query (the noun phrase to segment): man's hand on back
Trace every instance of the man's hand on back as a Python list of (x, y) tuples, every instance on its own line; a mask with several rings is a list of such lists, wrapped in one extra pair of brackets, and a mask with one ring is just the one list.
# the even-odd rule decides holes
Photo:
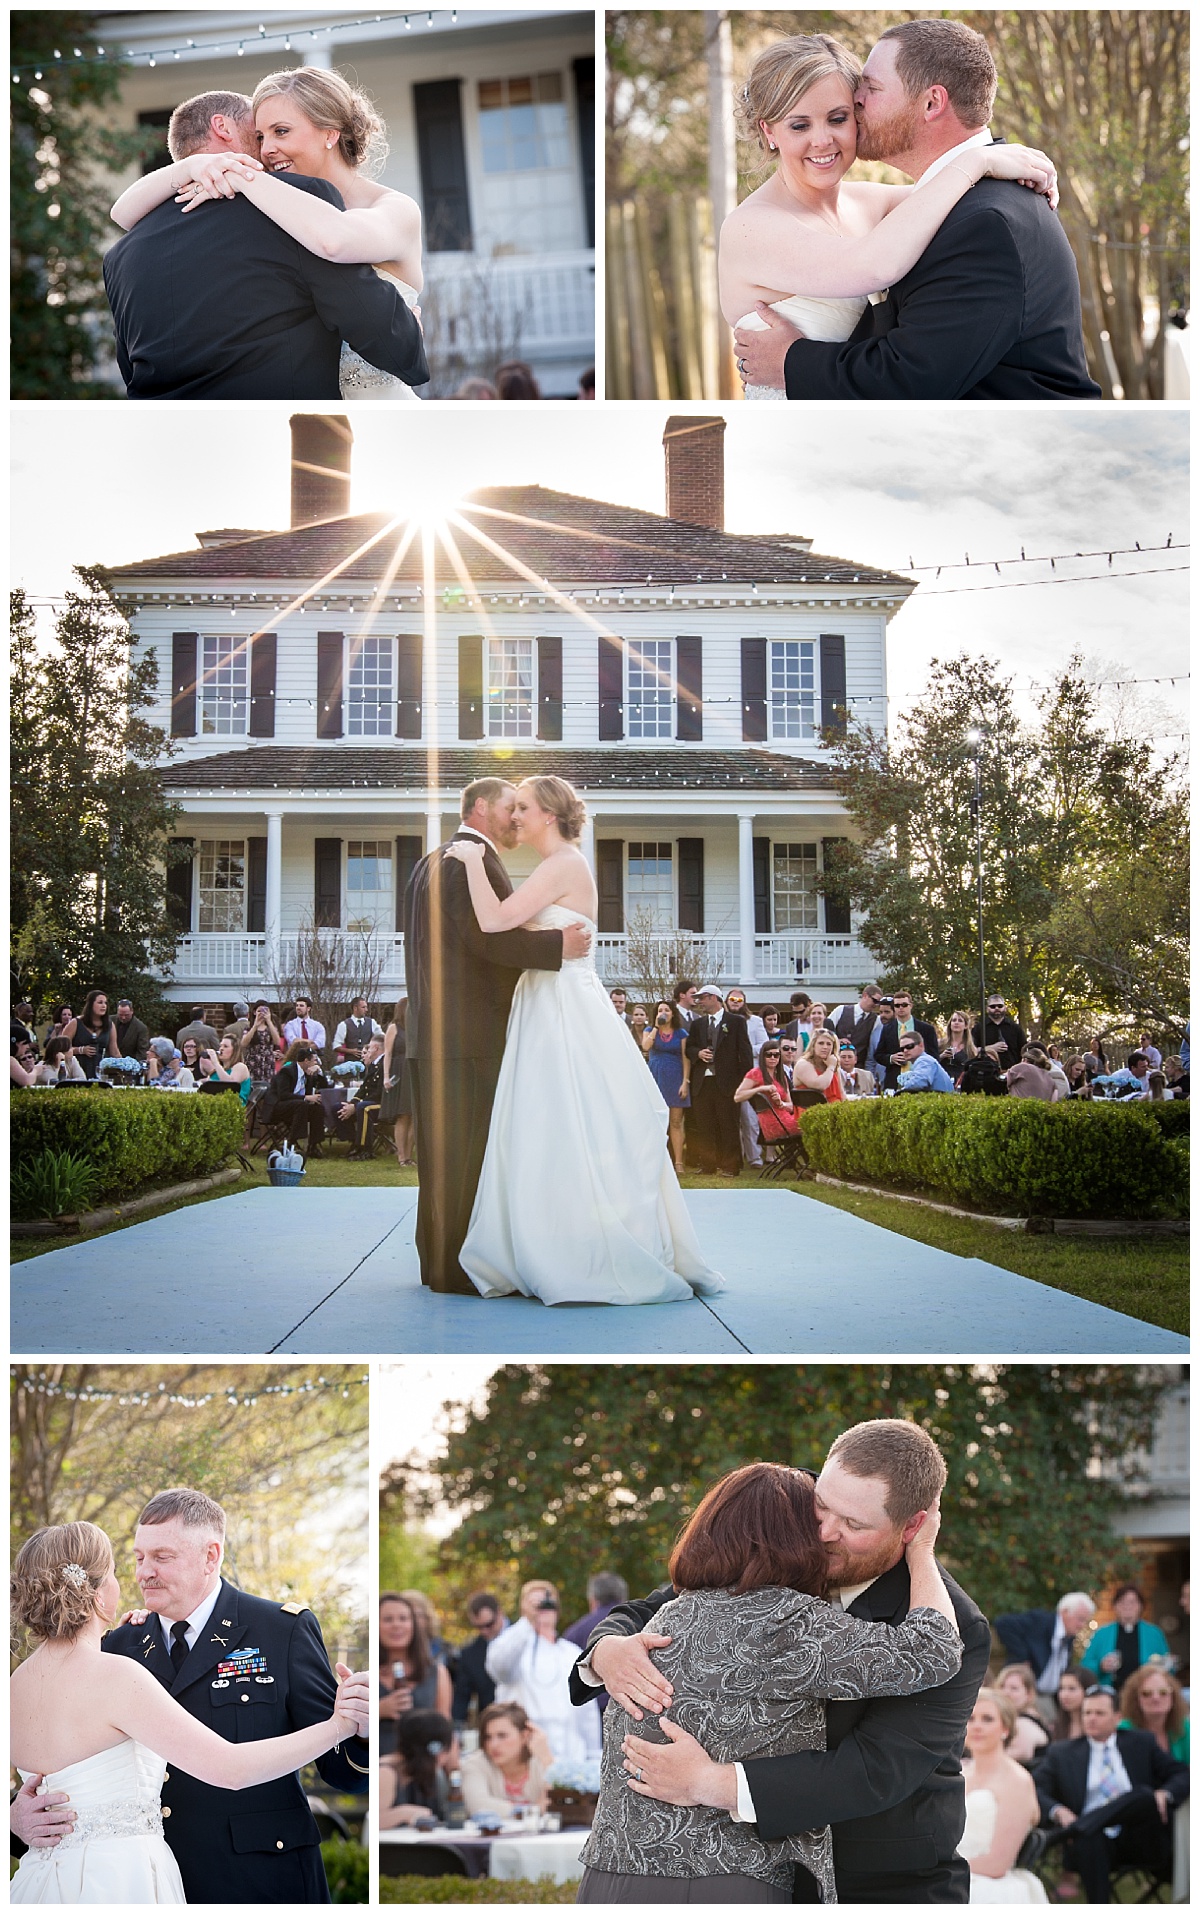
[(652, 1663), (648, 1650), (669, 1645), (671, 1637), (647, 1631), (631, 1636), (610, 1635), (600, 1640), (590, 1654), (590, 1667), (613, 1699), (637, 1721), (643, 1718), (643, 1709), (656, 1716), (669, 1706), (673, 1696), (673, 1686)]
[(34, 1774), (22, 1787), (11, 1804), (10, 1828), (26, 1846), (32, 1848), (47, 1848), (55, 1846), (74, 1828), (76, 1812), (68, 1806), (70, 1796), (62, 1791), (39, 1796), (37, 1792), (43, 1778)]
[(667, 1745), (651, 1743), (636, 1736), (626, 1736), (622, 1745), (627, 1786), (633, 1791), (669, 1804), (681, 1806), (704, 1806), (731, 1811), (737, 1807), (737, 1786), (735, 1765), (714, 1763), (694, 1738), (664, 1715), (658, 1724), (670, 1738)]

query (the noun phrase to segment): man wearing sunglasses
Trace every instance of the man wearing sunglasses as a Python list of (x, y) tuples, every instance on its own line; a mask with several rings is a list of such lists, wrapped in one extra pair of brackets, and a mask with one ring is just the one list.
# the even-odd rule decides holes
[(1001, 993), (994, 991), (988, 996), (986, 1027), (976, 1023), (971, 1036), (978, 1050), (984, 1050), (994, 1058), (1002, 1071), (1020, 1062), (1026, 1039), (1020, 1025), (1008, 1012), (1005, 999)]
[(900, 1069), (896, 1087), (898, 1091), (941, 1092), (953, 1092), (955, 1086), (951, 1077), (936, 1059), (926, 1052), (924, 1041), (918, 1033), (902, 1033), (899, 1044)]
[(921, 1038), (926, 1052), (932, 1057), (936, 1057), (940, 1046), (937, 1032), (931, 1024), (915, 1017), (912, 993), (907, 986), (898, 986), (893, 995), (895, 1022), (881, 1034), (875, 1055), (875, 1062), (884, 1067), (883, 1089), (897, 1088), (901, 1060), (898, 1053), (901, 1042), (906, 1035), (914, 1034)]

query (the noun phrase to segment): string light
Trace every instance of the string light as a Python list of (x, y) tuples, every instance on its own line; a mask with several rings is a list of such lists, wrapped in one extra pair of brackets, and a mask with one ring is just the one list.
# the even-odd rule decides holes
[[(123, 54), (109, 54), (98, 44), (92, 52), (74, 46), (67, 56), (59, 48), (53, 51), (52, 60), (37, 68), (14, 68), (11, 77), (14, 85), (20, 85), (23, 73), (37, 82), (43, 79), (45, 66), (70, 65), (74, 59), (112, 66), (143, 61), (153, 69), (161, 59), (179, 60), (190, 53), (208, 56), (220, 54), (227, 42), (200, 43), (190, 37), (183, 45), (158, 47), (143, 53), (129, 46)], [(380, 14), (339, 22), (323, 29), (326, 35), (353, 33), (378, 25), (402, 21), (405, 29), (412, 29), (409, 14)], [(261, 23), (257, 29), (259, 47), (281, 42), (284, 51), (291, 51), (293, 28), (269, 32)], [(458, 12), (457, 8), (449, 11), (450, 25), (457, 25)], [(244, 57), (245, 45), (242, 40), (236, 44), (237, 57)], [(427, 23), (432, 29), (438, 9), (427, 14)], [(317, 42), (319, 31), (312, 31), (311, 40)]]
[(335, 1390), (348, 1400), (350, 1388), (369, 1386), (369, 1377), (365, 1375), (339, 1379), (322, 1376), (297, 1383), (273, 1385), (243, 1392), (233, 1388), (220, 1388), (195, 1396), (169, 1392), (165, 1383), (159, 1383), (155, 1389), (117, 1391), (88, 1387), (73, 1389), (50, 1380), (44, 1371), (35, 1376), (22, 1379), (18, 1386), (23, 1393), (78, 1403), (117, 1402), (123, 1405), (144, 1406), (159, 1402), (186, 1409), (204, 1408), (216, 1401), (223, 1401), (232, 1407), (254, 1406), (260, 1398), (271, 1396), (287, 1397)]

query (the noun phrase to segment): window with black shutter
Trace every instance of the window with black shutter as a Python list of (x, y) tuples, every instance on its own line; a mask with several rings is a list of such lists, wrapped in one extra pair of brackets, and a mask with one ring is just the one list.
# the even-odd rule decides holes
[(679, 741), (700, 742), (703, 738), (702, 639), (698, 636), (680, 636), (676, 640), (677, 706), (676, 736)]
[(575, 58), (572, 63), (574, 81), (584, 209), (587, 231), (588, 248), (595, 246), (595, 56)]
[(423, 854), (423, 841), (419, 835), (404, 835), (396, 837), (396, 930), (403, 933), (404, 927), (405, 896), (413, 873)]
[(843, 635), (820, 635), (820, 681), (822, 729), (829, 729), (843, 735), (846, 728), (846, 641)]
[(277, 647), (275, 632), (263, 632), (254, 636), (251, 644), (249, 733), (251, 737), (270, 738), (275, 735)]
[(754, 926), (756, 934), (772, 934), (771, 860), (771, 841), (765, 837), (755, 837), (752, 841), (752, 859), (754, 906)]
[(677, 843), (678, 877), (678, 927), (682, 930), (704, 932), (704, 838), (678, 838)]
[(267, 837), (250, 837), (246, 842), (247, 861), (246, 928), (249, 933), (264, 933), (266, 926)]
[(461, 82), (458, 78), (414, 84), (413, 89), (425, 246), (428, 252), (473, 250), (461, 103)]
[[(825, 930), (827, 935), (847, 935), (851, 933), (851, 912), (849, 900), (844, 894), (835, 890), (826, 890), (824, 894), (824, 910)], [(824, 869), (830, 869), (835, 860), (836, 847), (847, 840), (826, 838), (822, 840), (822, 860)]]
[(170, 849), (178, 855), (168, 863), (166, 875), (166, 896), (167, 914), (173, 928), (178, 935), (185, 935), (191, 932), (195, 841), (193, 837), (171, 839)]
[(198, 633), (174, 633), (172, 642), (171, 735), (175, 737), (194, 737), (197, 732), (197, 715), (196, 710)]
[(341, 861), (342, 841), (338, 838), (316, 838), (315, 843), (314, 917), (317, 926), (341, 928)]
[(742, 638), (741, 645), (742, 712), (743, 740), (750, 742), (765, 742), (767, 738), (767, 683), (766, 668), (767, 646), (764, 638)]
[(605, 839), (596, 841), (595, 850), (598, 897), (598, 930), (604, 933), (622, 933), (625, 927), (623, 886), (624, 864), (624, 844), (622, 840)]
[(327, 739), (343, 736), (343, 665), (344, 635), (339, 632), (317, 632), (317, 737)]
[(624, 737), (624, 645), (623, 640), (600, 634), (598, 643), (599, 737), (600, 741), (615, 741)]
[(560, 635), (538, 637), (537, 644), (537, 737), (542, 740), (557, 741), (562, 739), (562, 639)]
[(478, 739), (484, 736), (483, 682), (483, 638), (479, 635), (460, 636), (458, 643), (458, 735), (460, 739)]
[(401, 634), (397, 640), (397, 699), (396, 736), (401, 739), (420, 740), (422, 733), (422, 640), (420, 634)]

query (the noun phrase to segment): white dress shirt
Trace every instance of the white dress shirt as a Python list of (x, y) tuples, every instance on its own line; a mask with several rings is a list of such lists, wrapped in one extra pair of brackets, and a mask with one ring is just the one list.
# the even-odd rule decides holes
[[(186, 1641), (189, 1652), (193, 1648), (212, 1614), (220, 1596), (222, 1583), (219, 1579), (214, 1589), (187, 1618), (187, 1630)], [(171, 1630), (174, 1621), (184, 1618), (160, 1613), (157, 1618), (168, 1653), (172, 1646)]]
[[(1133, 1787), (1119, 1751), (1116, 1730), (1106, 1741), (1096, 1742), (1089, 1737), (1089, 1751), (1087, 1783), (1083, 1812), (1103, 1806), (1114, 1797), (1102, 1790), (1101, 1784), (1105, 1769), (1105, 1751), (1109, 1750), (1109, 1765), (1112, 1776), (1123, 1794)], [(1117, 1824), (1104, 1828), (1104, 1833), (1112, 1839), (1120, 1831)]]
[(989, 127), (980, 130), (937, 157), (922, 174), (916, 183), (918, 187), (926, 183), (947, 167), (957, 156), (973, 147), (984, 146), (995, 143)]
[(1056, 1613), (1054, 1632), (1047, 1661), (1035, 1684), (1039, 1693), (1056, 1694), (1061, 1676), (1068, 1664), (1073, 1637), (1068, 1637), (1064, 1628), (1061, 1613)]
[[(301, 1039), (312, 1043), (319, 1049), (325, 1048), (326, 1036), (324, 1025), (311, 1016), (305, 1019), (293, 1018), (284, 1024), (282, 1033), (286, 1047)], [(304, 1037), (301, 1027), (302, 1020), (307, 1028), (307, 1037)]]

